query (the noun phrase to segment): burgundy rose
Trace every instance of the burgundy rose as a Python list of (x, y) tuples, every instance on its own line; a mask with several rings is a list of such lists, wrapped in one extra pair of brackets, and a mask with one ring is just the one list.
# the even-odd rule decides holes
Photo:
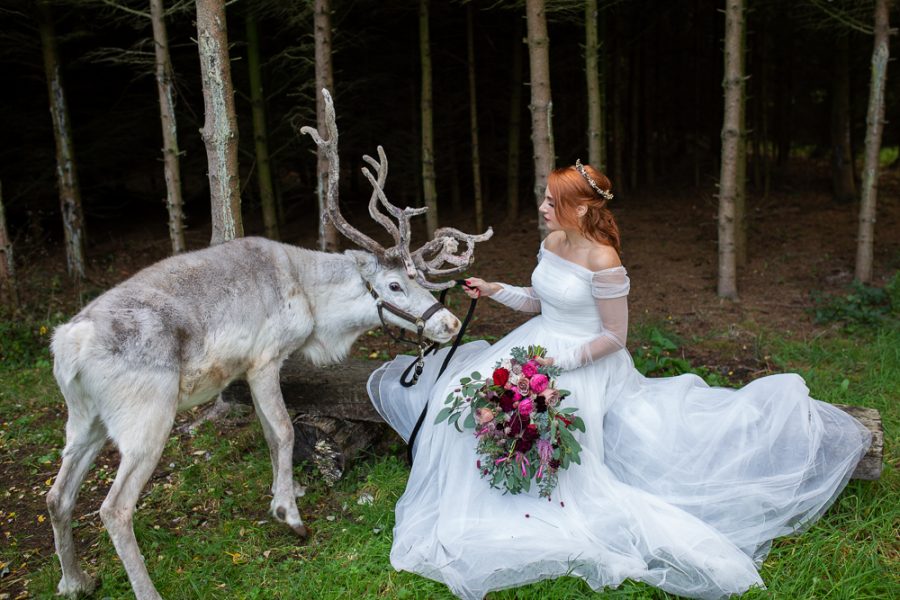
[(525, 428), (523, 434), (523, 439), (531, 441), (537, 440), (540, 436), (539, 430), (536, 424), (530, 422)]
[(522, 438), (516, 441), (516, 450), (519, 452), (526, 453), (531, 449), (533, 445), (533, 441)]
[(494, 385), (500, 386), (504, 386), (507, 382), (509, 378), (509, 371), (506, 369), (501, 367), (494, 370), (492, 378)]
[(515, 396), (512, 390), (507, 390), (500, 396), (499, 401), (501, 409), (505, 412), (511, 412), (514, 408)]
[(516, 437), (522, 432), (523, 428), (523, 423), (521, 419), (515, 412), (506, 425), (509, 430), (508, 435), (510, 437)]

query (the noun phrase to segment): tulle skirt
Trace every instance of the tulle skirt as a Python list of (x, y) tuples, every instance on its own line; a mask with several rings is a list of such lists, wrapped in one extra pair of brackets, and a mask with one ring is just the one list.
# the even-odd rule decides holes
[(723, 598), (763, 584), (757, 571), (775, 537), (801, 530), (824, 512), (845, 485), (870, 443), (870, 433), (859, 422), (834, 407), (810, 398), (803, 379), (794, 374), (763, 377), (740, 389), (712, 388), (694, 374), (668, 378), (643, 378), (624, 350), (559, 376), (558, 386), (573, 392), (565, 404), (578, 407), (587, 431), (575, 434), (582, 447), (581, 462), (560, 473), (558, 486), (550, 500), (533, 491), (515, 496), (489, 486), (476, 467), (476, 440), (470, 429), (462, 433), (444, 423), (434, 425), (435, 416), (459, 378), (477, 370), (486, 375), (514, 346), (543, 345), (551, 354), (573, 342), (538, 315), (492, 346), (478, 341), (460, 347), (443, 376), (436, 378), (447, 349), (429, 359), (419, 384), (408, 389), (399, 385), (399, 376), (413, 358), (404, 355), (378, 369), (369, 379), (369, 393), (379, 413), (406, 440), (427, 400), (428, 413), (414, 446), (415, 459), (405, 492), (397, 504), (391, 562), (394, 567), (443, 582), (460, 598), (481, 599), (487, 592), (565, 575), (581, 577), (594, 589), (617, 586), (628, 577), (679, 595), (696, 598)]

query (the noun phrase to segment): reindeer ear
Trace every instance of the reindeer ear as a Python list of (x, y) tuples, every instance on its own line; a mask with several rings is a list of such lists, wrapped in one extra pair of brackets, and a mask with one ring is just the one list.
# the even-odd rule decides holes
[(378, 258), (373, 254), (368, 252), (356, 250), (347, 250), (343, 253), (354, 260), (360, 272), (365, 278), (369, 278), (375, 275), (378, 270)]

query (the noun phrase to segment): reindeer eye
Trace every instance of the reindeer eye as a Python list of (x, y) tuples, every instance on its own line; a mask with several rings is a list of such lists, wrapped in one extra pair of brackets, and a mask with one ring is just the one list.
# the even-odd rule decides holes
[(399, 283), (395, 282), (391, 282), (389, 285), (389, 289), (394, 292), (398, 292), (402, 291), (402, 288)]

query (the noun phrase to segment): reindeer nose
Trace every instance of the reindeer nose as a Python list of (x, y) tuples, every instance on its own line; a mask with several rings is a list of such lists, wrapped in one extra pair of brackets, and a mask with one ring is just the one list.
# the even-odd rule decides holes
[(456, 334), (459, 330), (461, 326), (460, 320), (452, 314), (449, 314), (444, 317), (443, 322), (444, 327), (448, 335), (452, 336)]

